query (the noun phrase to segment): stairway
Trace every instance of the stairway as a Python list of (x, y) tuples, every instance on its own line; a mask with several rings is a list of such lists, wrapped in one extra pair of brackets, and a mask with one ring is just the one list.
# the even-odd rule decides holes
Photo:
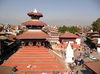
[(24, 47), (20, 49), (13, 55), (4, 63), (3, 62), (3, 66), (9, 66), (14, 67), (12, 66), (17, 66), (18, 72), (18, 74), (42, 74), (44, 72), (48, 74), (54, 74), (54, 72), (64, 72), (65, 70), (65, 68), (59, 61), (56, 57), (56, 56), (51, 53), (50, 50), (47, 49), (47, 48), (40, 46), (42, 47), (38, 47), (34, 46), (35, 47), (31, 46), (33, 47), (26, 46), (28, 47)]

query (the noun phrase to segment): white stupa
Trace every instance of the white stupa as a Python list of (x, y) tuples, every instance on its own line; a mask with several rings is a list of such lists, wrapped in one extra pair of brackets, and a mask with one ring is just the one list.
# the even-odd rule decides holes
[(72, 58), (74, 57), (74, 53), (72, 48), (70, 44), (70, 42), (65, 50), (66, 50), (66, 57), (65, 62), (68, 63), (73, 63), (74, 62)]

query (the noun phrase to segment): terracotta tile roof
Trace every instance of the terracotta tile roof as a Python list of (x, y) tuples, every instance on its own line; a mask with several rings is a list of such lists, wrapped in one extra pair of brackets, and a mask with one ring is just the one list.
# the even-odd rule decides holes
[(16, 29), (20, 26), (18, 25), (13, 25), (12, 24), (11, 29)]
[(12, 72), (12, 67), (6, 66), (0, 66), (0, 74), (11, 74)]
[(8, 38), (9, 40), (13, 41), (15, 37), (16, 38), (17, 37), (13, 35), (9, 35)]
[[(28, 74), (32, 74), (30, 73), (34, 74), (36, 71), (37, 73), (36, 74), (38, 74), (39, 71), (40, 72), (42, 72), (40, 73), (39, 74), (40, 74), (43, 72), (48, 72), (46, 73), (51, 72), (51, 73), (49, 74), (53, 74), (52, 72), (57, 71), (62, 72), (66, 71), (65, 65), (64, 64), (60, 64), (62, 63), (56, 58), (58, 57), (54, 56), (54, 54), (50, 52), (47, 48), (39, 47), (27, 47), (25, 48), (26, 47), (22, 48), (18, 51), (5, 62), (1, 65), (5, 66), (9, 66), (14, 67), (12, 66), (17, 66), (18, 71), (19, 73), (17, 74), (21, 74), (22, 71), (23, 73), (23, 74), (27, 73)], [(28, 67), (29, 66), (31, 67)]]
[(72, 33), (63, 33), (65, 34), (61, 34), (60, 37), (61, 38), (76, 38), (80, 37)]
[(44, 26), (48, 25), (43, 22), (38, 20), (37, 21), (31, 20), (32, 21), (27, 21), (21, 24), (26, 26), (27, 25), (31, 25), (38, 26), (36, 25), (40, 26)]
[(0, 40), (3, 40), (8, 39), (6, 36), (0, 36)]
[(81, 46), (75, 43), (71, 43), (71, 46), (74, 48), (79, 48)]
[(84, 64), (86, 66), (97, 74), (100, 74), (100, 61), (90, 61), (92, 62), (88, 62)]
[(98, 32), (87, 32), (85, 33), (92, 34), (98, 34)]
[(42, 13), (36, 12), (38, 13), (31, 12), (29, 13), (27, 13), (27, 15), (32, 16), (32, 15), (35, 16), (43, 17)]
[(44, 39), (49, 38), (49, 35), (42, 31), (28, 31), (26, 32), (25, 32), (22, 34), (16, 37), (18, 39)]
[(0, 35), (5, 34), (7, 33), (5, 32), (0, 32)]

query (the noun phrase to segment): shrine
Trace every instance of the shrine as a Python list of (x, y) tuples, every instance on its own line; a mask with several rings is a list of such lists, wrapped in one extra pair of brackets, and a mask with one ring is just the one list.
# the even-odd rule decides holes
[(18, 36), (17, 35), (17, 40), (18, 38), (21, 42), (21, 45), (24, 46), (47, 46), (47, 43), (49, 46), (49, 42), (47, 40), (49, 37), (49, 35), (43, 31), (42, 30), (43, 27), (48, 25), (44, 23), (45, 22), (39, 21), (40, 17), (43, 17), (42, 13), (37, 12), (36, 8), (33, 12), (27, 13), (28, 16), (31, 17), (32, 20), (24, 22), (24, 23), (21, 24), (25, 26), (29, 29), (25, 32), (24, 32)]

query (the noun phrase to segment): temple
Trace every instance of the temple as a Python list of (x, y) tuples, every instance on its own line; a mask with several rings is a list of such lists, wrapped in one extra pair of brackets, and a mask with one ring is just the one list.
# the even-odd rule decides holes
[(15, 67), (18, 69), (17, 73), (20, 74), (57, 74), (61, 73), (68, 72), (67, 68), (64, 61), (60, 59), (63, 59), (61, 58), (60, 58), (55, 54), (54, 53), (50, 48), (50, 44), (48, 40), (50, 40), (47, 38), (50, 38), (48, 34), (41, 29), (45, 26), (47, 26), (47, 24), (46, 24), (41, 21), (39, 21), (40, 17), (43, 17), (42, 13), (39, 13), (35, 8), (34, 12), (32, 12), (28, 13), (28, 16), (30, 16), (32, 20), (31, 21), (27, 21), (21, 24), (27, 27), (28, 29), (28, 30), (17, 36), (16, 39), (20, 41), (21, 45), (21, 46), (17, 52), (10, 57), (7, 61), (2, 64), (2, 66)]
[(43, 22), (39, 20), (41, 16), (42, 18), (43, 16), (43, 14), (38, 12), (37, 12), (36, 8), (33, 12), (27, 13), (28, 16), (30, 16), (32, 20), (24, 22), (24, 23), (21, 24), (25, 26), (29, 29), (27, 31), (17, 37), (17, 40), (18, 38), (21, 42), (22, 46), (37, 46), (35, 45), (40, 46), (49, 46), (49, 42), (47, 40), (49, 37), (49, 35), (43, 31), (42, 30), (43, 27), (48, 25)]

